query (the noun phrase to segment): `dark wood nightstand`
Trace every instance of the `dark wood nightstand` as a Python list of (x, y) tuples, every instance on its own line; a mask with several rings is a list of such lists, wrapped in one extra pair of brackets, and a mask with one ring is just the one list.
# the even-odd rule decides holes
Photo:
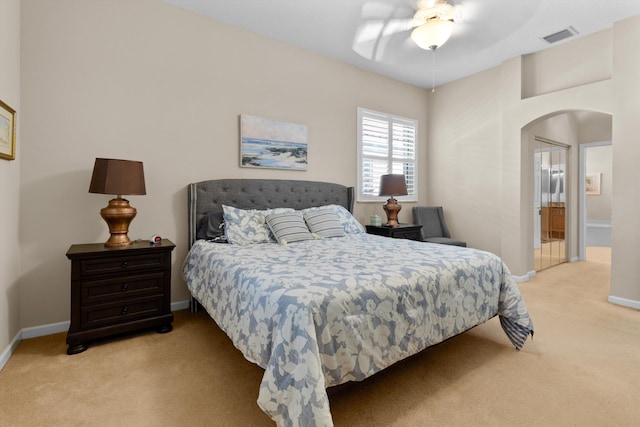
[(384, 225), (378, 226), (370, 225), (366, 225), (367, 233), (388, 237), (415, 240), (421, 240), (420, 231), (423, 225), (409, 224), (400, 224), (396, 227), (391, 227)]
[(106, 248), (103, 243), (71, 245), (66, 255), (71, 261), (71, 322), (66, 341), (68, 345), (67, 354), (77, 354), (87, 349), (87, 342), (95, 339), (141, 329), (155, 327), (159, 333), (166, 333), (172, 330), (173, 315), (170, 308), (171, 292), (171, 253), (175, 246), (170, 240), (163, 239), (159, 244), (151, 244), (146, 241), (133, 243), (129, 246), (120, 248)]

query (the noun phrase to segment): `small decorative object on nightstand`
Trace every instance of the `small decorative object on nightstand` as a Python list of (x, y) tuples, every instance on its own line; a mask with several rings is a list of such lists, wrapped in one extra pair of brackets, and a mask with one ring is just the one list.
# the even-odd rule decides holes
[(396, 195), (408, 195), (405, 178), (403, 174), (389, 174), (381, 176), (379, 196), (390, 196), (383, 208), (385, 210), (387, 218), (386, 226), (395, 227), (399, 225), (397, 220), (399, 211), (401, 210), (401, 206), (394, 197)]
[(158, 333), (165, 333), (172, 330), (173, 315), (170, 308), (171, 292), (171, 253), (175, 246), (170, 240), (162, 239), (160, 243), (151, 245), (147, 240), (135, 242), (129, 246), (108, 248), (103, 243), (72, 245), (65, 255), (72, 261), (71, 276), (71, 322), (66, 341), (68, 345), (67, 354), (77, 354), (87, 349), (87, 342), (95, 339), (131, 331), (155, 327)]
[(379, 235), (387, 237), (414, 240), (420, 240), (420, 231), (422, 227), (421, 225), (411, 224), (398, 224), (397, 226), (393, 227), (385, 225), (380, 226), (370, 225), (366, 226), (367, 233), (372, 234)]

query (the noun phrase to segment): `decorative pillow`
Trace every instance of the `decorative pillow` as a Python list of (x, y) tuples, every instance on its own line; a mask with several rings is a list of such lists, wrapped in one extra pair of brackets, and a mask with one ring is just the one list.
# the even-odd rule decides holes
[(303, 218), (303, 214), (297, 210), (293, 212), (277, 213), (266, 216), (266, 221), (278, 242), (283, 245), (299, 241), (307, 240), (311, 240), (315, 238), (310, 232)]
[(212, 240), (217, 242), (224, 241), (226, 242), (224, 226), (225, 225), (222, 211), (208, 214), (199, 220), (196, 233), (196, 239)]
[(225, 234), (228, 242), (233, 244), (244, 245), (260, 243), (275, 243), (275, 240), (269, 227), (266, 223), (266, 216), (273, 214), (287, 212), (292, 212), (295, 210), (288, 208), (282, 208), (262, 210), (251, 209), (247, 210), (239, 209), (234, 207), (223, 205), (223, 216), (225, 223)]
[(325, 205), (327, 206), (314, 207), (305, 209), (301, 212), (305, 213), (310, 212), (321, 209), (325, 209), (329, 208), (334, 209), (337, 215), (339, 221), (343, 229), (346, 234), (357, 234), (366, 232), (365, 228), (359, 223), (347, 209), (340, 205)]
[(338, 218), (336, 209), (329, 207), (306, 212), (303, 215), (309, 229), (313, 233), (323, 238), (338, 237), (345, 236), (345, 232)]
[(362, 225), (347, 209), (340, 205), (335, 205), (337, 211), (338, 217), (346, 234), (355, 234), (366, 233), (366, 229)]

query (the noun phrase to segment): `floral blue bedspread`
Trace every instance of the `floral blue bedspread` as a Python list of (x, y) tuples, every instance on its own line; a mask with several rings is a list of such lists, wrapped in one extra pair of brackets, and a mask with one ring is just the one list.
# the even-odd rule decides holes
[(486, 321), (497, 314), (508, 337), (519, 350), (534, 329), (518, 288), (504, 263), (496, 255), (479, 250), (382, 237), (366, 234), (353, 234), (345, 237), (329, 238), (282, 245), (269, 243), (244, 246), (196, 241), (184, 263), (184, 276), (190, 291), (248, 360), (265, 369), (258, 399), (259, 406), (281, 426), (331, 426), (332, 422), (326, 388), (350, 381), (360, 381), (396, 362)]

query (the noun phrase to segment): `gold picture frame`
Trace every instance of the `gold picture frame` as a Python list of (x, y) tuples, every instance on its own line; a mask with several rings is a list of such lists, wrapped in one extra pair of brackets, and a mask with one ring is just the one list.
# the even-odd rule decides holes
[(0, 99), (0, 158), (8, 160), (15, 160), (16, 139), (15, 132), (15, 118), (16, 112), (12, 108), (2, 101)]

